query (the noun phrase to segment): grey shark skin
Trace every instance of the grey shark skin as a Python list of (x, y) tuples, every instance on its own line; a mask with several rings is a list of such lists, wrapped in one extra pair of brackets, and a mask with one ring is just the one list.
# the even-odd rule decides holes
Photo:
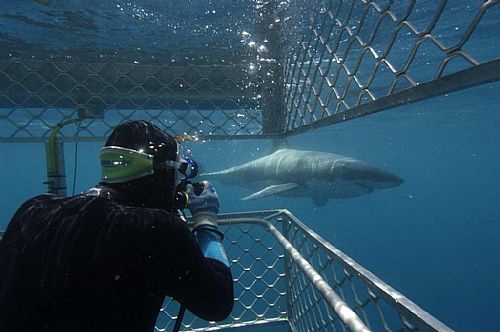
[(377, 189), (396, 187), (401, 184), (404, 180), (396, 175), (369, 165), (364, 162), (352, 158), (330, 153), (303, 150), (285, 149), (280, 149), (269, 155), (237, 166), (214, 172), (202, 174), (202, 176), (212, 179), (216, 179), (224, 183), (251, 188), (258, 191), (241, 199), (245, 200), (254, 200), (264, 198), (272, 195), (288, 197), (311, 197), (317, 206), (324, 206), (330, 198), (350, 198), (370, 193)]

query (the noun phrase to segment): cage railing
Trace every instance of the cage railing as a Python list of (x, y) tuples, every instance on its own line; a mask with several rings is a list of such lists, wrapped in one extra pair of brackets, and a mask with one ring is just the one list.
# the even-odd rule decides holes
[[(285, 209), (220, 215), (219, 223), (225, 234), (224, 244), (230, 257), (235, 286), (235, 306), (229, 318), (219, 323), (203, 321), (188, 313), (181, 327), (184, 331), (225, 330), (268, 325), (290, 331), (370, 331), (451, 331), (448, 327), (378, 278), (320, 236)], [(172, 299), (167, 299), (159, 315), (156, 327), (156, 331), (168, 331), (174, 324), (178, 306)]]
[[(443, 0), (432, 2), (377, 0), (317, 0), (305, 6), (305, 0), (292, 7), (292, 11), (301, 13), (292, 24), (306, 27), (297, 33), (301, 36), (286, 60), (284, 72), (286, 119), (286, 133), (293, 134), (335, 123), (481, 84), (500, 80), (500, 51), (496, 44), (495, 23), (499, 13), (498, 0), (491, 0), (474, 3), (461, 3)], [(309, 10), (300, 11), (301, 5)]]
[(53, 127), (59, 123), (71, 119), (81, 119), (80, 126), (69, 126), (61, 132), (61, 140), (78, 140), (83, 141), (102, 140), (107, 137), (115, 126), (123, 121), (138, 119), (147, 120), (174, 134), (188, 133), (192, 135), (229, 138), (236, 135), (255, 136), (262, 133), (262, 118), (256, 99), (255, 76), (249, 75), (243, 65), (193, 65), (183, 66), (168, 64), (147, 65), (130, 63), (82, 63), (22, 60), (0, 61), (0, 142), (42, 142), (47, 140)]
[[(267, 326), (293, 332), (310, 331), (452, 331), (447, 326), (367, 270), (312, 230), (287, 210), (271, 210), (219, 215), (219, 223), (225, 235), (224, 244), (231, 262), (231, 270), (234, 278), (235, 300), (234, 308), (229, 317), (221, 322), (206, 322), (187, 312), (180, 329), (187, 331), (204, 331), (227, 330)], [(155, 331), (169, 331), (173, 328), (180, 305), (171, 298), (167, 298), (158, 314)]]
[(256, 1), (256, 40), (249, 41), (248, 52), (241, 53), (241, 62), (211, 64), (135, 63), (89, 63), (67, 60), (1, 59), (0, 64), (0, 142), (24, 142), (45, 141), (52, 126), (69, 119), (82, 119), (79, 128), (69, 127), (61, 132), (61, 140), (102, 141), (118, 123), (131, 119), (149, 120), (172, 133), (197, 135), (201, 139), (228, 139), (267, 138), (294, 134), (331, 124), (500, 79), (500, 54), (496, 32), (496, 18), (500, 12), (499, 0), (490, 0), (474, 3), (445, 1), (341, 0)]

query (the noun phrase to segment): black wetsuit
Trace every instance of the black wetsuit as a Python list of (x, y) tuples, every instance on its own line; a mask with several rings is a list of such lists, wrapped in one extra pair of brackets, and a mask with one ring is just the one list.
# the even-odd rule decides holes
[(29, 200), (19, 208), (8, 227), (0, 244), (0, 331), (152, 331), (165, 296), (171, 296), (185, 305), (192, 312), (205, 320), (223, 320), (230, 312), (233, 305), (233, 284), (230, 270), (220, 262), (204, 257), (194, 237), (186, 225), (177, 217), (163, 210), (127, 206), (102, 197), (80, 195), (62, 199), (51, 195), (42, 195)]

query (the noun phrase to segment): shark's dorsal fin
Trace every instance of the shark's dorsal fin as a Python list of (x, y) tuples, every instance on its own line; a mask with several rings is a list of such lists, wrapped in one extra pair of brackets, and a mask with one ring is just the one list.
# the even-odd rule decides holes
[(280, 149), (283, 149), (288, 148), (288, 143), (286, 138), (275, 138), (274, 140), (273, 138), (272, 144), (271, 153), (273, 153)]
[(247, 201), (250, 200), (254, 200), (263, 198), (276, 194), (281, 193), (296, 188), (300, 185), (296, 183), (284, 183), (286, 184), (272, 185), (267, 187), (263, 189), (248, 196), (242, 198), (241, 200)]

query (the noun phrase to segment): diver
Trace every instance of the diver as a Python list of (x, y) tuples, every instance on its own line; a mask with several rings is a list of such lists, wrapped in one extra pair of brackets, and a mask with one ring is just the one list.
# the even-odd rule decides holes
[[(0, 243), (0, 331), (153, 331), (165, 296), (171, 296), (194, 314), (205, 320), (222, 321), (228, 316), (233, 306), (233, 282), (217, 221), (219, 202), (216, 191), (209, 182), (202, 182), (201, 193), (188, 183), (183, 195), (176, 194), (176, 188), (190, 169), (179, 156), (179, 146), (174, 138), (150, 123), (143, 121), (130, 121), (118, 126), (112, 133), (101, 150), (102, 182), (85, 193), (71, 197), (58, 197), (48, 194), (37, 196), (24, 203), (15, 213)], [(176, 212), (183, 196), (188, 198), (187, 205), (192, 214), (193, 232)]]

